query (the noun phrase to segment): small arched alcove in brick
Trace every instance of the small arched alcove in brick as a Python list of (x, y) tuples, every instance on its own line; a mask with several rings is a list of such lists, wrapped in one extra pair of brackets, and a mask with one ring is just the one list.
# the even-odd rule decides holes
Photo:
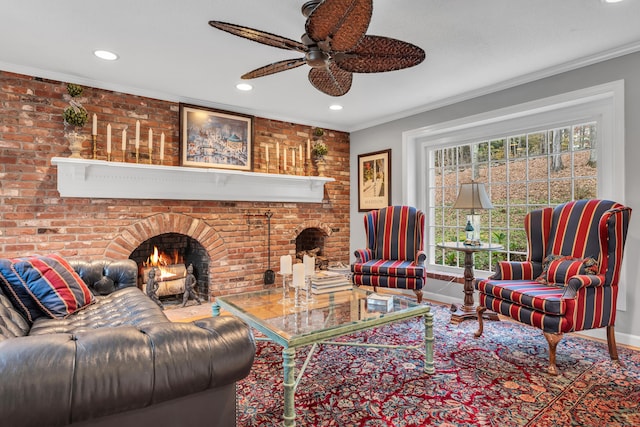
[[(218, 286), (215, 279), (218, 276), (225, 276), (229, 269), (225, 260), (229, 255), (217, 231), (202, 220), (185, 215), (172, 213), (167, 213), (150, 216), (127, 227), (110, 242), (105, 251), (105, 257), (115, 259), (129, 258), (135, 253), (139, 246), (144, 246), (160, 236), (167, 235), (172, 238), (183, 239), (178, 236), (184, 236), (184, 245), (191, 245), (194, 250), (200, 252), (200, 256), (208, 261), (208, 265), (200, 268), (207, 277), (207, 284), (209, 299), (218, 293)], [(196, 274), (200, 283), (201, 278)], [(135, 255), (137, 259), (142, 256)]]
[(295, 231), (295, 252), (297, 258), (302, 259), (304, 254), (306, 253), (316, 258), (316, 268), (326, 269), (329, 260), (324, 253), (325, 243), (326, 239), (330, 237), (332, 231), (329, 226), (318, 221), (309, 221), (297, 227)]

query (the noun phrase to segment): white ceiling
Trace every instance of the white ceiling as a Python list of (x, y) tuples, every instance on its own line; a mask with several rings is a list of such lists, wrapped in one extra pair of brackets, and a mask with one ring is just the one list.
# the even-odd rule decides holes
[[(426, 60), (418, 66), (404, 70), (375, 74), (355, 74), (351, 91), (344, 96), (335, 98), (316, 91), (307, 80), (308, 66), (253, 80), (254, 90), (246, 94), (234, 88), (244, 73), (267, 64), (302, 55), (242, 39), (210, 27), (208, 20), (220, 20), (259, 29), (296, 40), (303, 34), (305, 20), (299, 9), (306, 0), (121, 0), (99, 1), (75, 0), (0, 0), (0, 69), (178, 102), (185, 102), (281, 120), (347, 131), (352, 131), (615, 56), (640, 50), (640, 0), (631, 0), (609, 5), (596, 0), (374, 0), (373, 17), (367, 33), (392, 37), (418, 45), (426, 51)], [(96, 48), (115, 51), (121, 57), (115, 62), (102, 61), (91, 54)], [(328, 110), (331, 103), (340, 103), (345, 108), (338, 112)]]

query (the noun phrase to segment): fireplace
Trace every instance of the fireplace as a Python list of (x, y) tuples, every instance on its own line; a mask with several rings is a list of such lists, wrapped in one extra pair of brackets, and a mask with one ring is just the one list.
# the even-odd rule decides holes
[(139, 271), (138, 282), (139, 287), (144, 290), (149, 270), (154, 267), (158, 268), (161, 274), (156, 274), (159, 283), (158, 296), (162, 298), (177, 296), (181, 298), (184, 291), (184, 279), (186, 275), (186, 267), (192, 263), (197, 282), (195, 289), (200, 298), (209, 301), (209, 266), (210, 260), (207, 251), (195, 238), (179, 233), (162, 233), (143, 242), (128, 257), (137, 262)]
[(296, 248), (296, 258), (302, 261), (305, 254), (314, 257), (316, 261), (316, 269), (327, 269), (329, 261), (322, 251), (324, 251), (326, 234), (321, 228), (304, 228), (298, 235), (295, 240)]

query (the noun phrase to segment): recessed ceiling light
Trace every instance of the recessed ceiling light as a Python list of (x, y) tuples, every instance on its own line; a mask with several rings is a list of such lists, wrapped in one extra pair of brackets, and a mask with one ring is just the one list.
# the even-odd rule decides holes
[(104, 50), (96, 50), (92, 53), (94, 53), (94, 55), (101, 59), (111, 61), (118, 59), (118, 55), (112, 52)]
[(338, 111), (343, 109), (343, 106), (338, 104), (331, 104), (329, 108), (334, 111)]
[(605, 3), (617, 3), (622, 1), (624, 0), (601, 0)]
[(237, 89), (243, 91), (251, 91), (253, 88), (253, 86), (247, 83), (238, 83), (236, 86)]

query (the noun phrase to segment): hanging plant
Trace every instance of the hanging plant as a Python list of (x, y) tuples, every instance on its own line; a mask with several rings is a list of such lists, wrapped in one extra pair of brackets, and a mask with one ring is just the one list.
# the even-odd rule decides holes
[(314, 137), (321, 138), (323, 135), (324, 137), (324, 129), (320, 128), (315, 128), (313, 132)]

